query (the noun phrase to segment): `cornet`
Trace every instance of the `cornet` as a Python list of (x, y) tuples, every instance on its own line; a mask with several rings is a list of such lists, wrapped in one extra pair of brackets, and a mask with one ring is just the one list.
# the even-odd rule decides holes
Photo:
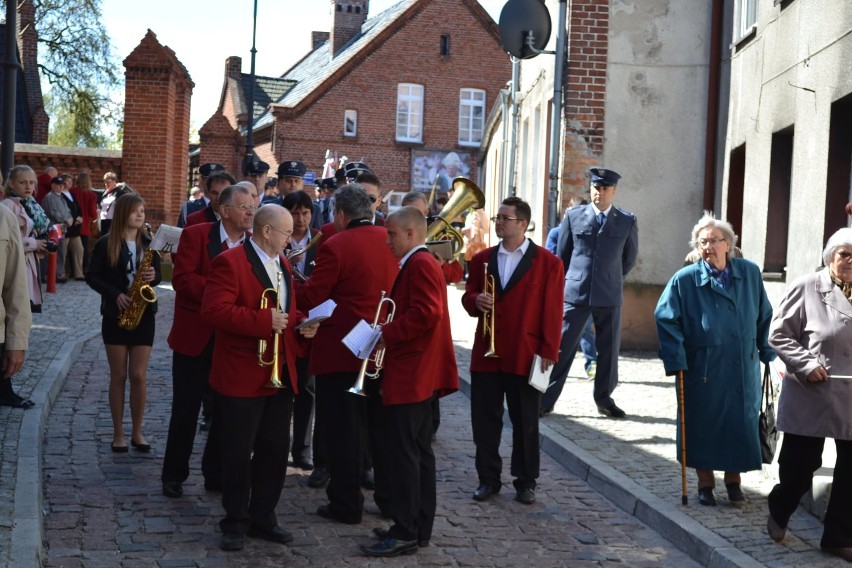
[(492, 305), (490, 309), (483, 314), (483, 339), (487, 336), (490, 338), (490, 345), (488, 350), (484, 356), (491, 358), (496, 358), (500, 356), (496, 353), (494, 328), (495, 324), (495, 307), (496, 303), (495, 288), (495, 281), (493, 275), (488, 274), (488, 266), (484, 263), (484, 283), (483, 294), (487, 294), (491, 296), (492, 300)]
[[(263, 367), (272, 367), (272, 372), (269, 382), (264, 386), (270, 388), (283, 388), (284, 386), (280, 378), (279, 363), (279, 338), (273, 330), (273, 352), (271, 361), (263, 358), (267, 347), (267, 343), (265, 339), (260, 339), (258, 343), (258, 364)], [(277, 284), (275, 289), (271, 288), (264, 289), (261, 296), (260, 307), (261, 310), (267, 309), (269, 304), (268, 294), (275, 294), (276, 298), (275, 303), (275, 309), (280, 311), (281, 307), (280, 302), (280, 294), (282, 283), (282, 272), (277, 272)]]
[[(381, 348), (376, 350), (372, 358), (368, 357), (363, 360), (362, 364), (355, 383), (347, 392), (361, 396), (367, 396), (363, 391), (365, 378), (375, 379), (379, 376), (382, 369), (385, 349)], [(374, 329), (377, 327), (384, 303), (388, 303), (388, 311), (384, 322), (380, 325), (384, 325), (393, 321), (396, 307), (395, 303), (392, 299), (384, 297), (387, 293), (383, 290), (371, 328)], [(368, 364), (372, 361), (375, 365), (375, 369), (372, 373), (367, 371)]]

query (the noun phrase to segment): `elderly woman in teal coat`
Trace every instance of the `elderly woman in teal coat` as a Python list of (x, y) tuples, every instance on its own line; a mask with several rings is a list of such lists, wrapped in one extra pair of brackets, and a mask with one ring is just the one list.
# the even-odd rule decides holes
[[(684, 374), (684, 407), (686, 438), (686, 466), (697, 469), (699, 501), (702, 505), (716, 505), (714, 470), (722, 470), (729, 500), (734, 505), (747, 501), (741, 489), (741, 472), (761, 469), (762, 462), (758, 433), (758, 421), (761, 392), (760, 362), (768, 363), (776, 357), (768, 342), (768, 332), (773, 312), (763, 285), (759, 268), (752, 261), (730, 257), (737, 238), (730, 224), (706, 212), (692, 230), (691, 244), (700, 256), (698, 261), (680, 270), (671, 278), (658, 302), (655, 312), (661, 356), (667, 375)], [(677, 440), (680, 449), (681, 431), (678, 427)]]

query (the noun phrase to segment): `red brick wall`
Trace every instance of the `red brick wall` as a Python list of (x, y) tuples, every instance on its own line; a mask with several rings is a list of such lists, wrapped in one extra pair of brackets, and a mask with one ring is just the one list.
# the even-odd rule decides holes
[[(274, 145), (275, 163), (289, 159), (303, 160), (310, 170), (320, 175), (327, 149), (355, 160), (364, 160), (382, 180), (384, 190), (408, 191), (411, 184), (411, 149), (455, 150), (472, 153), (474, 169), (468, 175), (475, 180), (475, 162), (479, 152), (478, 147), (462, 147), (457, 143), (460, 88), (476, 88), (486, 90), (486, 117), (498, 98), (498, 92), (511, 76), (511, 65), (497, 38), (488, 31), (469, 9), (465, 0), (434, 0), (421, 4), (421, 9), (367, 57), (358, 60), (357, 65), (304, 111), (292, 117), (277, 113)], [(424, 86), (423, 144), (400, 143), (395, 141), (397, 90), (398, 83), (416, 83)], [(343, 137), (344, 109), (355, 109), (358, 113), (358, 134), (356, 138)], [(440, 53), (440, 35), (450, 35), (451, 56), (442, 58)]]
[(233, 175), (238, 178), (241, 176), (240, 161), (244, 147), (242, 140), (238, 133), (231, 125), (226, 117), (221, 113), (217, 112), (199, 129), (200, 147), (199, 164), (212, 163), (220, 163)]
[(53, 166), (61, 173), (77, 174), (82, 171), (90, 172), (94, 189), (102, 189), (102, 181), (104, 173), (111, 171), (116, 172), (122, 180), (122, 160), (120, 151), (99, 150), (76, 148), (65, 148), (53, 146), (26, 144), (16, 144), (15, 151), (15, 164), (25, 164), (33, 168), (37, 175), (42, 173), (46, 167)]
[(124, 179), (145, 198), (147, 218), (154, 225), (164, 222), (174, 225), (185, 197), (187, 183), (190, 97), (194, 86), (186, 70), (176, 57), (173, 51), (158, 42), (154, 33), (149, 30), (138, 46), (124, 61), (126, 78), (123, 165)]
[(563, 194), (562, 211), (571, 197), (585, 190), (588, 183), (585, 175), (588, 168), (599, 165), (604, 145), (605, 96), (606, 92), (608, 41), (609, 0), (573, 0), (570, 4), (568, 35), (568, 61), (566, 67), (566, 80), (564, 93), (565, 115)]

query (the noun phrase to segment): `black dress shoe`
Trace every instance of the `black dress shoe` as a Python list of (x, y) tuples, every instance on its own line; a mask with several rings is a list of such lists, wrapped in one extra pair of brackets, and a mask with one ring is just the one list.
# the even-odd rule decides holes
[(293, 540), (292, 534), (277, 525), (270, 527), (261, 527), (254, 525), (248, 530), (248, 536), (282, 544), (287, 544)]
[(245, 541), (245, 535), (233, 532), (226, 532), (221, 535), (220, 548), (225, 551), (238, 551), (243, 549)]
[(479, 501), (485, 501), (489, 499), (494, 495), (498, 494), (500, 490), (499, 486), (483, 483), (477, 489), (473, 494), (473, 499)]
[(361, 545), (360, 548), (367, 556), (382, 557), (391, 557), (401, 555), (407, 555), (416, 553), (418, 549), (418, 540), (403, 541), (390, 537), (372, 546)]
[(530, 488), (523, 488), (518, 490), (516, 496), (516, 500), (522, 503), (527, 505), (531, 504), (535, 502), (535, 496), (534, 489)]
[(598, 412), (603, 415), (613, 418), (624, 418), (626, 415), (624, 411), (615, 405), (615, 403), (612, 403), (606, 406), (598, 406)]
[(552, 405), (551, 407), (540, 409), (539, 414), (539, 418), (542, 418), (551, 413), (554, 411), (554, 407)]
[(372, 468), (366, 469), (362, 472), (361, 482), (361, 486), (365, 489), (370, 490), (375, 490), (375, 483), (373, 469)]
[(330, 476), (328, 468), (320, 466), (314, 469), (308, 478), (307, 483), (308, 486), (314, 488), (320, 488), (324, 486), (328, 483)]
[(699, 504), (706, 506), (716, 506), (717, 502), (715, 497), (713, 487), (707, 487), (705, 488), (699, 488), (698, 492), (699, 494)]
[(13, 392), (9, 395), (0, 396), (0, 406), (5, 406), (15, 408), (28, 409), (34, 406), (34, 402), (28, 399), (25, 399)]
[(171, 498), (178, 498), (183, 496), (183, 491), (181, 483), (176, 481), (171, 481), (169, 482), (163, 482), (162, 487), (162, 492), (164, 496)]
[(151, 451), (151, 446), (146, 443), (138, 443), (131, 440), (131, 445), (135, 450), (143, 453), (147, 453)]
[(314, 470), (314, 465), (310, 458), (301, 458), (295, 459), (294, 457), (293, 463), (293, 467), (295, 467), (304, 470)]
[(318, 516), (344, 524), (360, 524), (362, 519), (360, 514), (345, 514), (334, 509), (329, 505), (322, 505), (317, 510), (317, 514)]
[[(372, 530), (372, 534), (379, 540), (384, 540), (389, 538), (389, 530), (377, 527)], [(423, 548), (430, 546), (430, 539), (422, 539), (418, 538), (418, 547)]]
[(129, 449), (128, 446), (121, 446), (111, 445), (111, 451), (115, 453), (127, 453)]
[(738, 483), (732, 483), (730, 484), (726, 484), (727, 491), (729, 500), (731, 504), (738, 505), (744, 504), (748, 501), (741, 488), (741, 485)]

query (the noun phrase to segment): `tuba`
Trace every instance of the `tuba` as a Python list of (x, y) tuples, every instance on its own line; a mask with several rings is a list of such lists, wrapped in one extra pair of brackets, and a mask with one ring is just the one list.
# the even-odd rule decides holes
[[(257, 350), (258, 364), (262, 367), (272, 367), (270, 379), (268, 383), (263, 386), (278, 389), (285, 387), (280, 378), (279, 361), (279, 338), (277, 333), (273, 332), (273, 351), (271, 359), (264, 359), (264, 354), (267, 347), (267, 343), (265, 339), (260, 339), (258, 343), (258, 352)], [(280, 311), (281, 307), (280, 302), (280, 294), (282, 283), (282, 272), (277, 272), (277, 287), (264, 289), (261, 295), (260, 310), (268, 309), (269, 303), (268, 294), (275, 294), (276, 298), (275, 303), (275, 309)]]
[[(367, 396), (363, 391), (365, 378), (375, 379), (379, 377), (383, 365), (384, 355), (384, 349), (377, 349), (372, 358), (368, 357), (364, 359), (355, 384), (347, 392), (361, 396)], [(385, 320), (381, 325), (389, 323), (393, 320), (395, 314), (396, 304), (391, 298), (385, 298), (386, 292), (382, 290), (376, 313), (371, 327), (374, 329), (379, 325), (383, 304), (388, 303), (388, 311)], [(375, 363), (375, 369), (372, 373), (367, 370), (368, 365), (371, 360)]]
[(485, 206), (485, 198), (479, 187), (468, 178), (458, 177), (453, 180), (454, 195), (441, 212), (429, 226), (426, 235), (426, 241), (453, 240), (453, 255), (458, 255), (464, 246), (463, 236), (451, 225), (451, 221), (470, 208), (479, 209)]
[[(118, 317), (118, 324), (120, 328), (130, 331), (135, 330), (139, 325), (146, 309), (148, 305), (157, 301), (156, 291), (148, 284), (142, 280), (142, 273), (152, 266), (154, 254), (160, 255), (160, 252), (149, 247), (144, 253), (143, 258), (137, 270), (134, 280), (127, 293), (130, 298), (131, 302), (127, 309), (121, 312)], [(149, 228), (150, 235), (150, 226), (146, 226)]]

